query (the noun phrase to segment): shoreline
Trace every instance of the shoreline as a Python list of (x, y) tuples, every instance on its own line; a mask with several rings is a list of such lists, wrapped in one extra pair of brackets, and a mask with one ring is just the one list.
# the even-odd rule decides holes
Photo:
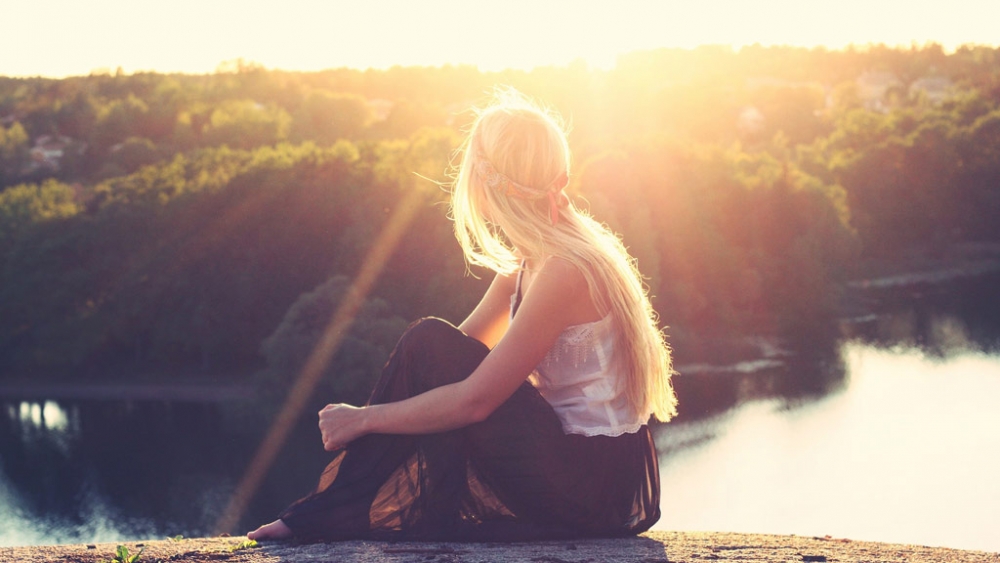
[[(878, 561), (882, 563), (1000, 563), (1000, 553), (994, 553), (946, 548), (858, 541), (844, 539), (756, 534), (685, 532), (648, 532), (636, 537), (617, 539), (591, 539), (535, 542), (470, 544), (439, 542), (401, 542), (395, 543), (364, 541), (306, 544), (270, 542), (253, 547), (240, 547), (243, 538), (231, 537), (124, 542), (134, 555), (140, 547), (144, 550), (139, 561), (273, 563), (299, 561), (353, 561), (375, 563), (394, 563), (425, 561), (480, 563), (525, 561), (549, 563), (621, 562), (626, 563), (678, 563), (710, 560), (773, 563), (796, 561), (827, 562)], [(56, 561), (67, 563), (95, 563), (113, 558), (117, 543), (0, 548), (0, 563), (38, 563)]]
[(112, 383), (96, 382), (92, 383), (6, 382), (0, 383), (0, 400), (23, 401), (68, 400), (81, 400), (170, 401), (212, 403), (251, 399), (256, 396), (256, 390), (252, 383), (222, 383), (214, 382), (198, 383), (165, 381), (161, 382)]
[[(185, 376), (173, 377), (159, 381), (124, 382), (119, 379), (89, 383), (48, 381), (35, 382), (14, 376), (5, 382), (0, 375), (0, 401), (90, 400), (167, 401), (214, 403), (254, 399), (257, 391), (252, 381), (235, 381), (231, 378), (202, 381)], [(844, 285), (846, 290), (863, 293), (874, 290), (901, 289), (924, 284), (936, 285), (964, 278), (983, 276), (1000, 272), (1000, 244), (971, 244), (953, 246), (947, 257), (931, 256), (929, 250), (917, 252), (889, 269), (868, 268), (868, 274), (847, 281)], [(726, 363), (705, 363), (695, 359), (676, 368), (682, 373), (733, 373), (742, 374), (783, 366), (781, 358), (788, 355), (788, 351), (779, 348), (778, 342), (763, 335), (750, 334), (728, 344), (736, 348), (756, 349), (756, 353), (747, 355), (738, 353)], [(871, 321), (866, 306), (864, 311), (847, 305), (840, 322)]]

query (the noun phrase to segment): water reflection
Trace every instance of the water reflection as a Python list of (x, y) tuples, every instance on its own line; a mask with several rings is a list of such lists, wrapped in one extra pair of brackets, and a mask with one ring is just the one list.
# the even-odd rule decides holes
[(996, 525), (1000, 520), (1000, 482), (995, 478), (1000, 446), (1000, 412), (993, 406), (1000, 393), (1000, 276), (992, 275), (942, 285), (920, 284), (860, 292), (851, 298), (865, 309), (840, 324), (841, 339), (799, 344), (795, 353), (782, 359), (784, 365), (749, 373), (720, 370), (676, 379), (684, 416), (657, 431), (663, 490), (663, 517), (657, 528), (681, 530), (723, 530), (845, 537), (1000, 551)]
[(830, 338), (795, 347), (792, 351), (783, 350), (768, 357), (717, 366), (706, 365), (680, 366), (678, 375), (673, 380), (679, 398), (679, 414), (674, 423), (702, 419), (720, 414), (747, 402), (776, 398), (789, 405), (822, 397), (843, 387), (846, 375), (837, 339)]
[(929, 356), (942, 357), (969, 351), (1000, 352), (1000, 301), (997, 290), (1000, 285), (1000, 273), (977, 278), (961, 279), (947, 285), (922, 284), (904, 288), (866, 291), (853, 297), (854, 302), (868, 301), (868, 308), (875, 312), (841, 327), (850, 338), (882, 347), (895, 347), (918, 348)]
[(33, 432), (65, 432), (70, 430), (70, 420), (75, 413), (70, 413), (65, 410), (55, 401), (34, 402), (23, 401), (18, 404), (10, 404), (6, 405), (7, 418), (12, 421), (18, 421), (25, 431)]
[[(663, 502), (661, 529), (751, 531), (835, 536), (1000, 550), (1000, 544), (985, 527), (1000, 522), (1000, 488), (994, 476), (1000, 444), (1000, 412), (989, 405), (1000, 393), (1000, 300), (995, 298), (999, 276), (958, 282), (952, 290), (935, 286), (869, 291), (851, 298), (865, 306), (835, 331), (815, 330), (825, 337), (793, 343), (758, 339), (746, 345), (760, 354), (729, 354), (726, 364), (683, 364), (676, 382), (681, 412), (676, 421), (655, 431), (661, 458)], [(159, 401), (19, 401), (0, 402), (0, 545), (106, 541), (207, 533), (241, 474), (269, 419), (258, 407)], [(268, 520), (289, 502), (307, 492), (328, 459), (317, 443), (314, 414), (303, 419), (247, 514), (243, 526)]]
[(228, 461), (243, 462), (239, 455), (227, 460), (224, 456), (232, 452), (217, 408), (189, 404), (78, 402), (66, 404), (53, 401), (2, 403), (0, 423), (0, 544), (51, 543), (82, 541), (111, 541), (177, 533), (188, 534), (217, 515), (211, 511), (213, 492), (228, 486)]
[(664, 516), (657, 528), (680, 530), (722, 530), (844, 537), (998, 551), (1000, 546), (994, 527), (1000, 520), (1000, 484), (996, 479), (996, 455), (1000, 450), (1000, 425), (994, 403), (1000, 392), (1000, 357), (970, 351), (943, 362), (916, 349), (882, 349), (854, 341), (843, 348), (850, 383), (841, 392), (793, 407), (780, 400), (757, 401), (715, 418), (660, 428), (656, 441), (668, 455), (661, 456)]
[[(191, 537), (209, 533), (249, 458), (269, 418), (261, 413), (258, 405), (139, 401), (14, 401), (0, 404), (0, 545), (16, 545), (115, 541), (183, 535)], [(329, 455), (318, 446), (313, 415), (296, 432), (252, 507), (244, 526), (271, 518), (291, 500), (309, 492)]]

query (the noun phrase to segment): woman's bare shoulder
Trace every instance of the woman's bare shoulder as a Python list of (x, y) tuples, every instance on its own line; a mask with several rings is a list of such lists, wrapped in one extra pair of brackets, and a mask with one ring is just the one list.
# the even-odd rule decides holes
[(586, 278), (578, 266), (566, 258), (554, 255), (547, 258), (543, 263), (538, 273), (538, 279), (544, 278), (548, 280), (550, 284), (567, 291), (574, 290), (587, 290), (587, 284)]
[(544, 262), (534, 281), (535, 289), (538, 293), (536, 297), (550, 302), (561, 310), (561, 314), (565, 316), (568, 325), (578, 324), (595, 321), (603, 317), (593, 302), (586, 277), (580, 267), (569, 260), (553, 255)]

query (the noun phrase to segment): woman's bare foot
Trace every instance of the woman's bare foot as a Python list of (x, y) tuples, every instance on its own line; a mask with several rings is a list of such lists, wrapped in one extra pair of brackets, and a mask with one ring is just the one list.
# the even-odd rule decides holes
[(286, 539), (291, 538), (293, 534), (291, 530), (281, 519), (262, 526), (247, 534), (248, 539), (253, 540)]

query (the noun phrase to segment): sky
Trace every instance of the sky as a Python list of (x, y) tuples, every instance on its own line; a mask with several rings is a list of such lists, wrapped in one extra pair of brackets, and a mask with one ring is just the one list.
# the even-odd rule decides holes
[(241, 59), (274, 69), (315, 70), (340, 67), (367, 68), (420, 65), (471, 64), (485, 70), (567, 64), (580, 58), (595, 68), (611, 68), (621, 53), (664, 47), (689, 48), (705, 44), (740, 46), (754, 44), (837, 48), (874, 43), (902, 46), (935, 42), (950, 50), (965, 44), (1000, 45), (1000, 0), (618, 0), (609, 2), (586, 0), (362, 0), (358, 1), (260, 0), (0, 0), (4, 24), (0, 33), (0, 75), (61, 77), (105, 70), (205, 73), (214, 71), (221, 63)]

